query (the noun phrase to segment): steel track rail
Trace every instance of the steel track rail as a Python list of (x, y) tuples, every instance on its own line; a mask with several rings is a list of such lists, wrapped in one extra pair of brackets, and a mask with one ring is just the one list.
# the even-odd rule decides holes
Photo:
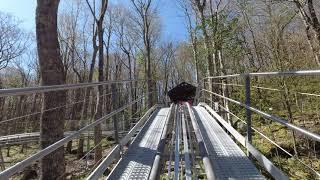
[(159, 174), (160, 166), (161, 161), (165, 147), (167, 133), (168, 127), (169, 122), (172, 116), (174, 107), (175, 105), (172, 103), (170, 106), (169, 112), (167, 115), (165, 122), (165, 126), (161, 136), (160, 142), (157, 150), (157, 154), (155, 157), (155, 158), (151, 171), (149, 178), (150, 179), (155, 179), (157, 178)]
[(192, 178), (191, 168), (190, 155), (189, 147), (188, 142), (187, 132), (186, 121), (185, 113), (184, 111), (181, 118), (182, 124), (183, 139), (184, 155), (185, 172), (185, 179), (187, 180), (191, 180)]
[(212, 180), (216, 179), (212, 164), (208, 155), (207, 149), (198, 124), (196, 120), (195, 116), (190, 104), (189, 103), (185, 103), (186, 107), (187, 106), (189, 114), (191, 120), (195, 135), (196, 135), (196, 139), (198, 143), (200, 154), (201, 157), (204, 165), (207, 178), (208, 179)]
[(179, 175), (180, 155), (180, 136), (181, 126), (180, 128), (181, 123), (181, 119), (180, 106), (176, 114), (176, 121), (175, 138), (175, 150), (174, 155), (175, 153), (174, 164), (174, 180), (178, 180), (179, 179)]

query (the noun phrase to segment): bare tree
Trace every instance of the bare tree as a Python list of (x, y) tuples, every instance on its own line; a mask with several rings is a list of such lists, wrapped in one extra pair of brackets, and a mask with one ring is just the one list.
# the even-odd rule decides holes
[[(217, 75), (217, 66), (216, 59), (214, 59), (214, 54), (215, 56), (217, 55), (213, 53), (214, 42), (212, 42), (210, 36), (207, 23), (207, 18), (205, 13), (208, 5), (206, 0), (191, 0), (192, 3), (197, 12), (198, 15), (200, 19), (199, 25), (202, 31), (204, 39), (204, 47), (206, 52), (207, 66), (208, 64), (207, 72), (207, 76), (212, 76)], [(210, 91), (213, 91), (215, 89), (213, 84), (211, 80), (209, 82), (209, 87)], [(212, 100), (212, 102), (214, 102), (219, 101), (213, 95), (209, 95)], [(211, 3), (210, 6), (211, 8)]]
[[(22, 29), (19, 28), (19, 22), (13, 17), (4, 13), (0, 12), (0, 70), (6, 68), (11, 60), (12, 60), (20, 56), (25, 52), (27, 45), (28, 36), (24, 33)], [(4, 109), (3, 108), (4, 102), (4, 98), (0, 98), (0, 110)], [(3, 87), (2, 79), (0, 76), (0, 89), (4, 88)]]
[(150, 109), (154, 102), (154, 101), (152, 93), (153, 89), (152, 75), (151, 62), (151, 58), (152, 42), (151, 38), (152, 14), (152, 0), (131, 0), (132, 3), (139, 18), (136, 21), (141, 29), (142, 30), (142, 34), (146, 59), (145, 64), (145, 78), (147, 81), (148, 106)]
[[(53, 85), (64, 84), (66, 79), (60, 53), (60, 49), (58, 40), (57, 23), (57, 13), (60, 0), (51, 1), (53, 0), (37, 0), (36, 19), (36, 28), (37, 42), (39, 61), (42, 80), (42, 85)], [(40, 144), (42, 149), (63, 138), (64, 132), (64, 109), (58, 109), (50, 111), (42, 112), (41, 119)], [(41, 159), (41, 179), (54, 179), (63, 178), (65, 169), (64, 158), (64, 148), (62, 147)], [(49, 109), (64, 105), (66, 100), (66, 93), (62, 90), (57, 92), (52, 92), (44, 93), (43, 109)]]
[[(107, 10), (108, 4), (108, 0), (101, 0), (100, 8), (100, 12), (97, 18), (94, 10), (91, 6), (88, 0), (86, 0), (87, 3), (96, 23), (97, 27), (98, 43), (99, 56), (98, 71), (99, 72), (98, 81), (100, 82), (104, 81), (104, 55), (103, 51), (104, 51), (103, 41), (104, 32), (103, 23), (105, 15)], [(102, 139), (101, 125), (100, 124), (96, 126), (95, 127), (94, 131), (95, 137), (94, 141), (96, 146), (97, 146), (95, 150), (95, 162), (98, 162), (102, 157), (102, 147), (100, 142)], [(98, 89), (97, 99), (97, 103), (95, 115), (95, 119), (102, 117), (103, 103), (103, 98), (98, 98), (101, 97), (104, 91), (103, 86), (99, 86)], [(94, 44), (97, 42), (93, 42)]]
[[(124, 53), (127, 59), (127, 62), (123, 63), (128, 70), (128, 75), (130, 80), (134, 80), (135, 68), (135, 63), (133, 59), (134, 59), (132, 53), (134, 47), (137, 43), (135, 42), (139, 40), (135, 37), (135, 29), (133, 28), (134, 24), (131, 22), (129, 17), (132, 16), (129, 10), (124, 7), (118, 7), (117, 18), (115, 27), (117, 34), (116, 34), (118, 38), (118, 45), (123, 53)], [(130, 101), (134, 99), (135, 90), (134, 86), (135, 82), (130, 82), (129, 85), (130, 91), (129, 95), (129, 99)], [(132, 105), (129, 109), (130, 118), (136, 110), (136, 105)]]
[(21, 56), (26, 49), (27, 44), (27, 40), (26, 35), (23, 31), (23, 30), (18, 27), (19, 23), (16, 19), (9, 15), (0, 12), (0, 70), (6, 67), (7, 67), (8, 63), (12, 60), (19, 56)]
[(190, 37), (193, 53), (193, 57), (195, 65), (196, 73), (196, 79), (197, 83), (200, 83), (199, 76), (199, 64), (198, 45), (197, 30), (196, 26), (198, 25), (198, 18), (196, 15), (193, 20), (193, 11), (192, 6), (189, 1), (185, 0), (181, 0), (180, 3), (181, 8), (182, 8), (184, 13), (186, 17), (188, 33), (189, 33), (189, 39)]
[[(305, 0), (301, 1), (297, 0), (292, 0), (296, 6), (298, 10), (302, 20), (305, 26), (306, 36), (307, 34), (307, 40), (315, 58), (315, 60), (318, 66), (320, 66), (320, 58), (319, 60), (320, 53), (320, 21), (315, 10), (315, 5), (313, 1), (314, 0)], [(312, 36), (313, 32), (315, 33), (315, 38), (317, 42), (317, 46), (313, 45), (313, 41)], [(306, 7), (306, 11), (304, 7), (306, 3)], [(311, 28), (313, 31), (312, 33)]]

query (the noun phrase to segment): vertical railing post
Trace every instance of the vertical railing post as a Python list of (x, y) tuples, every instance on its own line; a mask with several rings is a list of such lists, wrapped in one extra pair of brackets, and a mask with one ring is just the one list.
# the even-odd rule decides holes
[[(250, 76), (251, 75), (247, 74), (245, 76), (245, 103), (247, 106), (251, 106), (251, 100), (250, 83)], [(252, 144), (252, 136), (251, 121), (252, 119), (251, 114), (251, 110), (247, 108), (246, 109), (246, 114), (247, 130), (247, 142), (251, 144)], [(250, 154), (247, 150), (247, 154), (250, 159), (251, 155)]]

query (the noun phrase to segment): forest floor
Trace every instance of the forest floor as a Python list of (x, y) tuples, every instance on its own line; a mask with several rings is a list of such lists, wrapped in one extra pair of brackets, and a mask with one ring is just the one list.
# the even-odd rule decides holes
[[(78, 143), (77, 141), (73, 141), (71, 153), (65, 152), (66, 171), (65, 176), (66, 179), (85, 179), (85, 177), (89, 175), (92, 170), (98, 165), (94, 161), (94, 150), (91, 149), (95, 146), (93, 140), (90, 140), (90, 151), (87, 155), (87, 152), (83, 152), (86, 154), (81, 158), (77, 158), (77, 149)], [(6, 168), (11, 166), (34, 154), (39, 151), (39, 146), (36, 142), (23, 145), (15, 145), (8, 147), (2, 147), (2, 152)], [(17, 174), (11, 179), (21, 180), (26, 179), (38, 179), (40, 169), (38, 161), (31, 167), (27, 167), (24, 171)], [(112, 140), (107, 140), (105, 137), (101, 143), (103, 151), (103, 155), (107, 155), (113, 147), (114, 141)], [(86, 140), (85, 142), (84, 150), (86, 150)]]

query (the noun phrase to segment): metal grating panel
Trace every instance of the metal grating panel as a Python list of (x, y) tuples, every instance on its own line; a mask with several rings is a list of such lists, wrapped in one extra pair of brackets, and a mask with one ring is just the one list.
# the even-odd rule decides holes
[(205, 144), (209, 154), (210, 159), (213, 165), (214, 172), (217, 179), (265, 179), (248, 158), (245, 154), (230, 137), (221, 127), (211, 115), (202, 107), (196, 106), (194, 109), (194, 113), (198, 122)]
[(169, 112), (169, 108), (163, 108), (154, 113), (154, 114), (147, 122), (131, 145), (128, 151), (120, 161), (108, 177), (107, 179), (113, 180), (114, 179), (148, 179), (150, 173), (160, 140), (162, 132), (164, 128), (165, 122), (166, 117)]

